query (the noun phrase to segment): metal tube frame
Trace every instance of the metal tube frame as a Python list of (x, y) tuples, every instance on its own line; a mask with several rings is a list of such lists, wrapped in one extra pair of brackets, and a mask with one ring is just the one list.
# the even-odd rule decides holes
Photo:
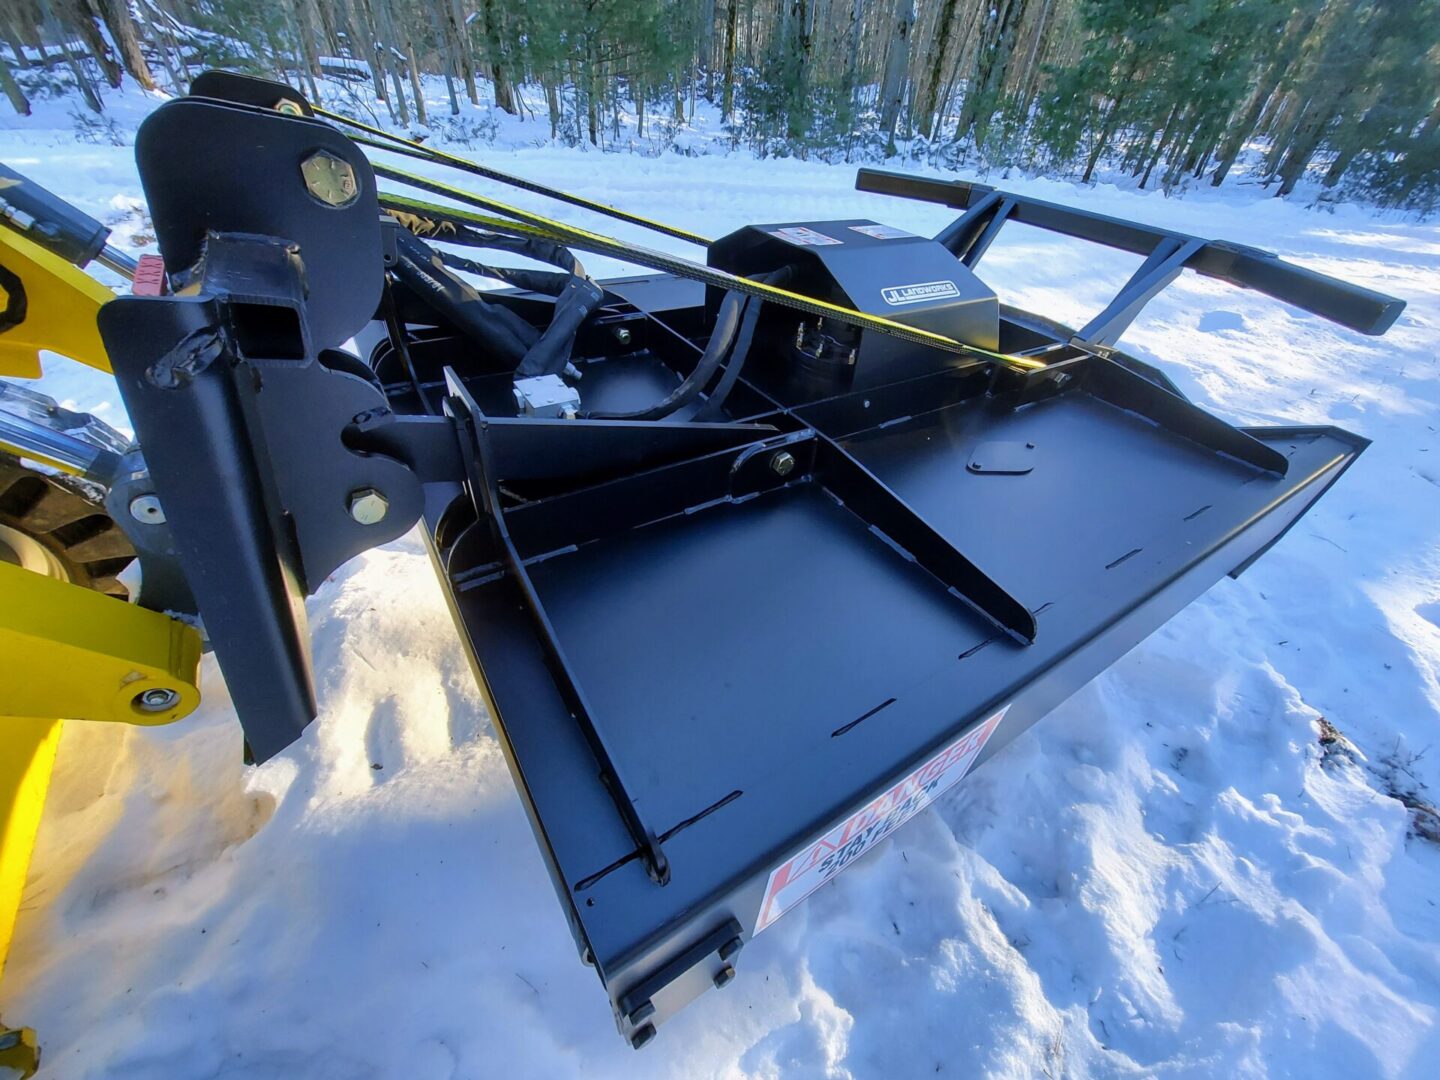
[(1184, 269), (1257, 291), (1372, 337), (1385, 333), (1405, 308), (1404, 301), (1289, 263), (1266, 251), (1233, 242), (1213, 240), (1002, 191), (988, 185), (863, 168), (857, 171), (856, 189), (963, 209), (965, 213), (935, 237), (972, 270), (1006, 223), (1015, 222), (1144, 256), (1146, 261), (1106, 309), (1076, 334), (1073, 344), (1101, 352), (1109, 351), (1147, 303)]

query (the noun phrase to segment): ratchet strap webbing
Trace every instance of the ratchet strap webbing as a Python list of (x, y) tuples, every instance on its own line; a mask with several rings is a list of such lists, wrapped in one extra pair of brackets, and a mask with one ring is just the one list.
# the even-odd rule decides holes
[(376, 175), (487, 210), (504, 217), (494, 217), (383, 192), (379, 196), (380, 207), (397, 213), (405, 226), (428, 239), (443, 242), (445, 227), (475, 227), (515, 235), (541, 238), (774, 303), (821, 318), (830, 318), (961, 356), (981, 356), (1025, 369), (1044, 368), (1044, 362), (1004, 354), (961, 343), (952, 338), (736, 275), (677, 256), (628, 243), (539, 215), (439, 182), (384, 165), (373, 164)]
[(695, 233), (577, 195), (482, 165), (471, 160), (420, 144), (346, 116), (316, 107), (313, 111), (316, 116), (366, 133), (369, 138), (351, 136), (352, 140), (362, 145), (446, 165), (462, 171), (586, 209), (694, 244), (708, 247), (710, 240)]

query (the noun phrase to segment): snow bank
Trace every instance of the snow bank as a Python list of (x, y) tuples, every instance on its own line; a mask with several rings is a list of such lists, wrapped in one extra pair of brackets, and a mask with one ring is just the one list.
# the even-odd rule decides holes
[[(296, 747), (256, 770), (240, 765), (240, 736), (219, 674), (207, 660), (202, 710), (169, 730), (70, 724), (4, 989), (5, 1015), (41, 1029), (49, 1077), (913, 1076), (1433, 1076), (1440, 1058), (1440, 849), (1412, 834), (1413, 815), (1389, 791), (1429, 801), (1440, 780), (1440, 390), (1440, 227), (1377, 219), (1349, 206), (1322, 215), (1247, 192), (1195, 192), (1185, 200), (1031, 180), (1010, 186), (1043, 197), (1255, 245), (1410, 300), (1388, 337), (1369, 340), (1218, 282), (1184, 279), (1154, 303), (1125, 342), (1166, 369), (1198, 402), (1239, 423), (1338, 423), (1376, 443), (1298, 527), (1239, 581), (1226, 581), (747, 949), (737, 982), (697, 1002), (638, 1055), (617, 1040), (595, 975), (580, 964), (422, 548), (413, 535), (347, 564), (309, 602), (322, 714)], [(753, 219), (868, 216), (919, 232), (939, 229), (947, 211), (853, 192), (853, 170), (798, 162), (605, 154), (526, 145), (520, 135), (481, 155), (490, 164), (639, 211), (715, 236)], [(47, 103), (35, 122), (0, 129), (0, 158), (113, 224), (121, 244), (151, 244), (129, 148), (74, 143), (66, 116)], [(1139, 261), (1012, 228), (983, 264), (1006, 300), (1079, 325)], [(124, 423), (117, 395), (104, 377), (53, 363), (43, 384), (71, 404)], [(130, 124), (151, 102), (135, 94), (114, 108)], [(1321, 716), (1350, 740), (1320, 744)], [(597, 224), (574, 207), (546, 208), (561, 219)], [(621, 271), (611, 260), (590, 258), (596, 273)], [(617, 235), (664, 242), (603, 221)]]

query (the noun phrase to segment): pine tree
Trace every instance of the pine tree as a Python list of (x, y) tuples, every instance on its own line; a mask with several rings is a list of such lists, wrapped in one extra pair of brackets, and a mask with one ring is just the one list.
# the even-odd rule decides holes
[[(142, 87), (183, 91), (197, 69), (226, 65), (291, 82), (313, 97), (342, 94), (351, 108), (386, 108), (395, 124), (428, 123), (427, 76), (442, 81), (451, 116), (462, 113), (461, 95), (478, 106), (480, 78), (490, 82), (497, 109), (523, 116), (543, 94), (552, 136), (602, 145), (621, 137), (630, 109), (639, 135), (650, 139), (693, 117), (701, 98), (717, 104), (726, 127), (760, 154), (894, 154), (912, 131), (924, 141), (906, 149), (937, 164), (953, 164), (960, 149), (997, 165), (1020, 161), (1091, 181), (1103, 166), (1168, 190), (1207, 174), (1212, 184), (1226, 183), (1249, 145), (1265, 148), (1262, 176), (1283, 197), (1316, 182), (1327, 198), (1350, 194), (1397, 206), (1433, 207), (1440, 107), (1440, 0), (758, 0), (5, 0), (0, 6), (0, 82), (11, 105), (22, 115), (41, 86), (72, 85), (93, 111), (127, 75)], [(326, 79), (330, 56), (370, 74), (365, 90)]]

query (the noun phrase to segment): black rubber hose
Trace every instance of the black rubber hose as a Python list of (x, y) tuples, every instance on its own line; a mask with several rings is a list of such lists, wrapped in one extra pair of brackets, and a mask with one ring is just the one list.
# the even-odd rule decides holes
[(393, 274), (418, 297), (463, 333), (511, 367), (518, 366), (529, 351), (540, 339), (540, 332), (513, 312), (499, 305), (486, 301), (479, 292), (462, 279), (449, 272), (432, 249), (404, 229), (397, 234), (397, 258)]
[(721, 419), (721, 409), (739, 376), (752, 342), (761, 304), (757, 298), (747, 296), (742, 311), (742, 319), (739, 332), (729, 361), (714, 392), (707, 398), (705, 403), (692, 419), (698, 422), (708, 422)]
[[(738, 337), (721, 378), (714, 391), (692, 419), (698, 422), (709, 422), (723, 419), (721, 414), (723, 406), (739, 377), (747, 360), (763, 305), (757, 297), (749, 297), (746, 301)], [(787, 266), (769, 275), (757, 275), (756, 280), (769, 284), (782, 285), (788, 282), (793, 273), (791, 267)]]
[(603, 290), (587, 277), (576, 274), (571, 276), (556, 298), (550, 322), (540, 337), (526, 353), (516, 371), (517, 376), (526, 377), (543, 374), (559, 374), (565, 370), (573, 354), (576, 335), (582, 323), (604, 299)]
[(656, 420), (670, 415), (692, 402), (713, 377), (736, 338), (744, 298), (737, 292), (727, 292), (721, 303), (714, 328), (703, 354), (693, 371), (664, 399), (642, 410), (622, 413), (610, 412), (590, 412), (585, 415), (593, 419), (626, 420)]
[(465, 258), (437, 248), (437, 253), (444, 264), (450, 268), (497, 280), (513, 287), (535, 292), (554, 297), (562, 291), (574, 275), (564, 272), (531, 270), (527, 268), (499, 266)]
[[(604, 298), (603, 289), (590, 279), (580, 263), (566, 247), (540, 238), (518, 238), (471, 230), (436, 235), (439, 240), (506, 251), (562, 268), (563, 273), (496, 267), (435, 250), (405, 228), (398, 233), (395, 276), (469, 337), (496, 354), (522, 378), (562, 372), (571, 359), (577, 330)], [(455, 267), (555, 297), (554, 311), (543, 333), (503, 305), (485, 299), (484, 294), (446, 268)]]
[(556, 300), (548, 326), (527, 349), (516, 367), (516, 376), (522, 378), (563, 372), (571, 360), (576, 336), (581, 325), (604, 300), (604, 290), (589, 277), (580, 263), (569, 250), (560, 245), (536, 238), (518, 238), (476, 233), (465, 238), (467, 243), (508, 251), (561, 267), (563, 273), (494, 266), (470, 260), (442, 251), (437, 254), (445, 265), (503, 281), (513, 286), (551, 296)]

